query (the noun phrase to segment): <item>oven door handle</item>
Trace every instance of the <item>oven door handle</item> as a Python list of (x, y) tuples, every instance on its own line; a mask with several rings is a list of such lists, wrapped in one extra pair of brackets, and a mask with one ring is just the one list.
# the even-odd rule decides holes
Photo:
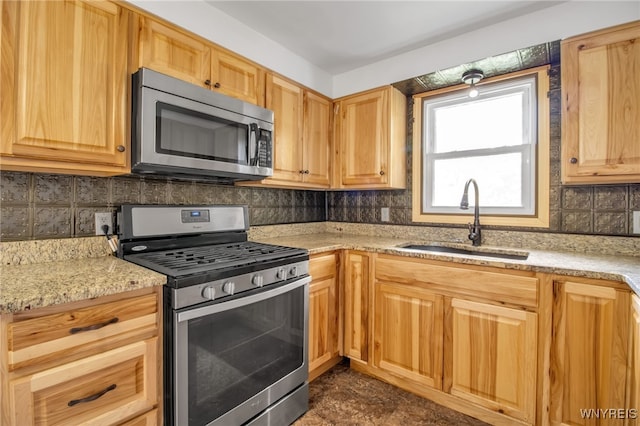
[(288, 292), (299, 287), (306, 285), (311, 282), (311, 277), (308, 276), (294, 281), (279, 287), (256, 294), (250, 296), (242, 297), (221, 303), (188, 310), (184, 312), (177, 313), (177, 322), (180, 323), (232, 309), (244, 306), (271, 298)]

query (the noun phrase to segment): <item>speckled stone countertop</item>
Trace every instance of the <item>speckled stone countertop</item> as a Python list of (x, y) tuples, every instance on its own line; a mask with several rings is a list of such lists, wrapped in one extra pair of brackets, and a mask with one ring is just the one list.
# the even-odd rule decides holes
[(138, 266), (110, 255), (108, 247), (103, 238), (80, 238), (75, 239), (10, 242), (0, 242), (0, 313), (10, 313), (103, 296), (159, 285), (166, 284), (166, 276)]
[(408, 238), (397, 238), (329, 232), (320, 233), (273, 237), (257, 236), (254, 240), (262, 242), (308, 249), (313, 254), (340, 249), (359, 250), (467, 264), (499, 267), (507, 269), (532, 271), (580, 277), (619, 281), (628, 284), (634, 292), (640, 296), (640, 256), (603, 255), (582, 252), (535, 250), (526, 248), (513, 248), (485, 245), (474, 249), (468, 243), (436, 242), (436, 244), (497, 253), (518, 254), (525, 252), (529, 253), (527, 260), (504, 259), (482, 256), (409, 250), (401, 247), (410, 244), (422, 244), (435, 242)]

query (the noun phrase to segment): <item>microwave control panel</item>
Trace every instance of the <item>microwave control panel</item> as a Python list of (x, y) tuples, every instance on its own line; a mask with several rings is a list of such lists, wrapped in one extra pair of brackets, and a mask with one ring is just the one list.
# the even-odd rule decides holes
[(272, 168), (272, 153), (271, 132), (267, 130), (260, 129), (260, 133), (258, 141), (259, 146), (258, 149), (258, 165), (262, 167)]

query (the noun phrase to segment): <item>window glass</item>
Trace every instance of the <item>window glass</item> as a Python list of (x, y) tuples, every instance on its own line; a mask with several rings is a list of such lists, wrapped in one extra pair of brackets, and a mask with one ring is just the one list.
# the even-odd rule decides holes
[[(461, 197), (465, 182), (471, 178), (476, 180), (479, 187), (481, 212), (494, 214), (531, 215), (535, 212), (536, 178), (535, 156), (536, 128), (535, 118), (536, 98), (535, 76), (530, 76), (481, 86), (479, 97), (469, 98), (465, 89), (441, 96), (423, 98), (423, 128), (422, 213), (465, 213), (459, 207)], [(472, 190), (468, 200), (472, 207), (475, 202)]]

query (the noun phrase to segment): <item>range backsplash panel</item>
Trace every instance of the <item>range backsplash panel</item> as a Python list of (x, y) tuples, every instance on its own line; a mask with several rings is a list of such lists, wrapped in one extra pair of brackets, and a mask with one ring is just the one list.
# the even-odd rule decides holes
[(79, 237), (94, 235), (95, 222), (94, 217), (95, 212), (115, 211), (119, 205), (128, 203), (151, 204), (249, 204), (250, 225), (260, 225), (326, 221), (325, 192), (230, 186), (191, 181), (178, 181), (132, 177), (112, 177), (108, 178), (13, 172), (0, 173), (0, 241)]

